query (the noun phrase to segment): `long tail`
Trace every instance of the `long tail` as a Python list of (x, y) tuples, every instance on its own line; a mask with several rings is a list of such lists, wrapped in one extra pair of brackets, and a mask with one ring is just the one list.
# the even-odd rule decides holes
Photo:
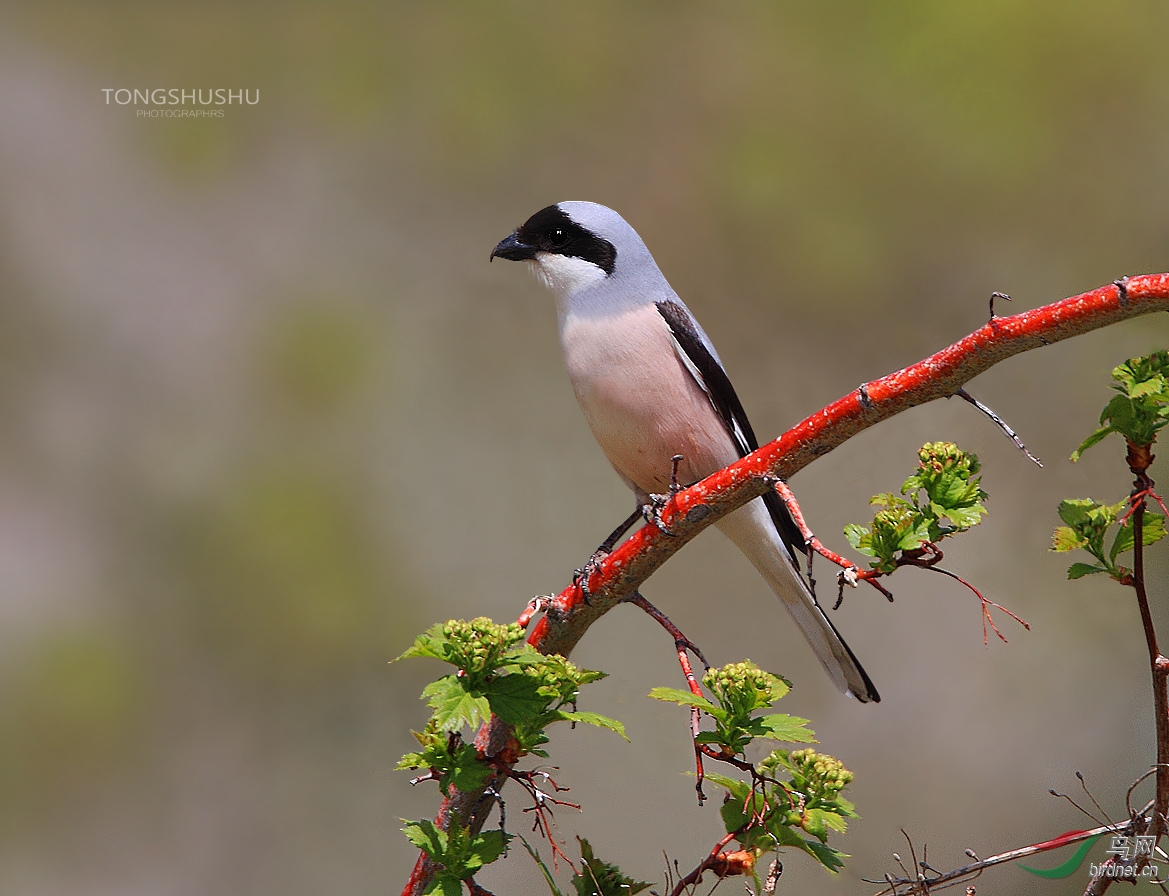
[(861, 702), (880, 702), (880, 696), (867, 673), (814, 598), (793, 564), (762, 499), (758, 499), (718, 522), (718, 526), (754, 565), (789, 612), (834, 684), (843, 692), (852, 695)]

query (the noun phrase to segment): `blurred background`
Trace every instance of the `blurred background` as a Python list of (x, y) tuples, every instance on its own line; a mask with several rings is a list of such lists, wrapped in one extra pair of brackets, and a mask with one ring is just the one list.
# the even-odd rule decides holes
[[(487, 265), (489, 249), (533, 212), (560, 199), (593, 199), (622, 211), (714, 339), (761, 437), (769, 438), (857, 385), (915, 361), (985, 323), (990, 292), (1010, 292), (1017, 312), (1169, 264), (1169, 11), (1162, 2), (793, 3), (11, 3), (0, 12), (0, 893), (13, 894), (398, 893), (415, 858), (399, 820), (433, 815), (438, 791), (392, 768), (428, 715), (417, 693), (445, 669), (425, 659), (387, 665), (425, 626), (453, 616), (513, 619), (533, 594), (557, 591), (630, 507), (630, 498), (592, 441), (561, 369), (551, 298), (518, 265)], [(1047, 465), (1039, 470), (965, 403), (933, 403), (871, 429), (793, 479), (812, 528), (839, 549), (845, 523), (869, 519), (868, 496), (900, 486), (923, 440), (952, 439), (983, 457), (990, 518), (947, 550), (946, 565), (1028, 620), (1031, 632), (998, 615), (1007, 643), (983, 643), (978, 600), (948, 579), (911, 569), (895, 576), (893, 605), (869, 589), (851, 592), (834, 618), (885, 697), (863, 707), (835, 692), (755, 571), (713, 530), (669, 563), (644, 589), (718, 664), (749, 657), (796, 682), (782, 708), (812, 719), (822, 747), (857, 773), (852, 795), (863, 817), (835, 844), (854, 856), (838, 878), (789, 853), (780, 892), (863, 894), (907, 852), (902, 827), (938, 869), (1093, 824), (1047, 790), (1077, 791), (1077, 769), (1110, 815), (1123, 814), (1124, 788), (1154, 761), (1147, 660), (1132, 596), (1100, 578), (1066, 583), (1067, 557), (1047, 552), (1061, 497), (1121, 498), (1128, 486), (1118, 440), (1067, 463), (1107, 399), (1111, 367), (1169, 342), (1163, 314), (1014, 358), (969, 386), (1006, 418)], [(557, 812), (561, 838), (586, 835), (601, 855), (660, 885), (666, 856), (690, 869), (720, 836), (717, 802), (695, 807), (685, 712), (644, 698), (654, 685), (682, 685), (670, 641), (651, 620), (619, 608), (589, 632), (573, 659), (611, 675), (587, 690), (583, 707), (625, 720), (632, 744), (600, 730), (554, 731), (556, 775), (585, 813)], [(138, 119), (133, 105), (107, 104), (103, 88), (258, 89), (259, 104), (226, 107), (223, 119)], [(1061, 882), (1002, 867), (978, 885), (993, 893), (1080, 893), (1087, 867)], [(531, 860), (521, 850), (480, 876), (498, 894), (543, 891)], [(1169, 637), (1165, 549), (1158, 547), (1149, 576), (1164, 636)], [(519, 790), (507, 795), (509, 828), (528, 832)], [(1052, 868), (1068, 851), (1032, 861)]]

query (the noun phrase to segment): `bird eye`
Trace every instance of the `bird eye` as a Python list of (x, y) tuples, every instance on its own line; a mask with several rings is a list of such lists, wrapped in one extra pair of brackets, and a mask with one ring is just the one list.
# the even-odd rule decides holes
[(564, 229), (560, 228), (555, 228), (549, 232), (548, 237), (549, 242), (554, 246), (562, 246), (567, 242), (568, 236)]

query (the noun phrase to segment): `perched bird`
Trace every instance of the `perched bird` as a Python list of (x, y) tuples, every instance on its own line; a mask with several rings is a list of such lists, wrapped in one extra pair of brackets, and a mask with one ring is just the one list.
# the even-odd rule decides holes
[[(635, 494), (639, 509), (651, 503), (651, 496), (669, 491), (675, 466), (679, 482), (695, 483), (759, 447), (741, 404), (707, 335), (664, 277), (639, 235), (617, 212), (592, 202), (561, 202), (541, 210), (495, 247), (490, 256), (525, 262), (555, 295), (560, 341), (571, 384), (593, 434), (614, 469)], [(720, 520), (718, 526), (756, 567), (791, 615), (836, 687), (863, 702), (880, 700), (878, 692), (801, 577), (794, 558), (803, 541), (779, 495), (770, 492)]]

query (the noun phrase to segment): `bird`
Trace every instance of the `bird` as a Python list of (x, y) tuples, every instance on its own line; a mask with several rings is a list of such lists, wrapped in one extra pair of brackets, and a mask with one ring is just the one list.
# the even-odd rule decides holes
[[(495, 246), (489, 257), (525, 262), (555, 297), (559, 338), (571, 386), (594, 437), (617, 474), (633, 492), (639, 509), (601, 548), (607, 551), (648, 506), (679, 483), (693, 484), (758, 448), (752, 427), (711, 340), (665, 278), (641, 237), (616, 211), (594, 202), (566, 201), (543, 208)], [(798, 570), (796, 553), (803, 550), (803, 540), (781, 497), (771, 490), (716, 523), (755, 567), (785, 607), (836, 687), (861, 702), (880, 702), (877, 689), (822, 608)]]

